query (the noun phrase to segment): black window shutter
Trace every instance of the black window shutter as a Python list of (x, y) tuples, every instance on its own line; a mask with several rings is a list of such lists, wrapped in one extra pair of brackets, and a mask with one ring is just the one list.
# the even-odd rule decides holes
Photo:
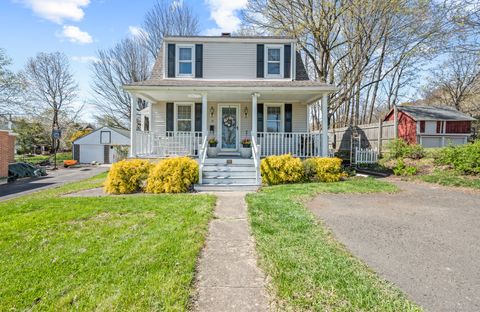
[(262, 44), (258, 44), (257, 47), (257, 78), (263, 78), (264, 76), (264, 45)]
[(257, 132), (263, 132), (264, 130), (264, 105), (259, 103), (258, 105), (257, 103)]
[(196, 44), (195, 47), (195, 78), (202, 78), (203, 76), (203, 45), (201, 44)]
[(195, 131), (200, 132), (202, 131), (202, 103), (195, 103)]
[(292, 132), (292, 116), (293, 118), (292, 111), (292, 104), (285, 104), (284, 109), (285, 118), (284, 125), (284, 131), (287, 132)]
[(291, 45), (285, 45), (284, 48), (284, 78), (290, 78), (291, 62)]
[(174, 103), (166, 103), (166, 131), (174, 131)]
[(170, 79), (171, 78), (175, 77), (175, 44), (168, 44), (168, 66), (167, 75)]

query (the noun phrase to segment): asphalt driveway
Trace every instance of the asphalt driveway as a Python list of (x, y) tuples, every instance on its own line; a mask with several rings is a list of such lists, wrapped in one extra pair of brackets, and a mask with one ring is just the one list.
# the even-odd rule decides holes
[(352, 253), (364, 261), (382, 277), (392, 282), (405, 292), (410, 299), (422, 306), (428, 311), (480, 311), (480, 193), (428, 184), (394, 181), (403, 190), (395, 194), (321, 194), (308, 204), (311, 211), (331, 229), (338, 240), (345, 244)]
[(108, 170), (108, 166), (102, 166), (87, 166), (66, 168), (60, 168), (55, 171), (47, 171), (48, 175), (44, 177), (21, 179), (11, 183), (0, 185), (0, 201), (22, 196), (36, 191), (58, 186), (65, 183), (73, 182), (92, 177)]

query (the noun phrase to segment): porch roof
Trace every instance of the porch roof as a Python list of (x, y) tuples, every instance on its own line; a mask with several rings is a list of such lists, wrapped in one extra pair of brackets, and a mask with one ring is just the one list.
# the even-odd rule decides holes
[(195, 80), (183, 81), (184, 83), (180, 85), (176, 84), (177, 80), (172, 80), (164, 79), (165, 82), (170, 81), (176, 82), (171, 84), (157, 85), (127, 85), (122, 88), (127, 91), (150, 102), (167, 101), (189, 101), (187, 102), (201, 101), (201, 96), (206, 93), (208, 101), (221, 102), (251, 102), (253, 92), (259, 95), (258, 102), (289, 102), (294, 103), (299, 102), (308, 104), (317, 101), (325, 94), (329, 94), (337, 90), (335, 86), (313, 81), (211, 81), (205, 80), (199, 81)]

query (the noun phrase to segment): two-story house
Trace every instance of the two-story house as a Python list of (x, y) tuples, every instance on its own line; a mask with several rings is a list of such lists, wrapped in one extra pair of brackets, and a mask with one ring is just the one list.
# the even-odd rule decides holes
[(170, 37), (165, 38), (150, 79), (123, 86), (132, 96), (133, 104), (140, 98), (149, 102), (150, 106), (140, 113), (142, 127), (138, 128), (136, 105), (132, 105), (131, 157), (167, 157), (173, 155), (188, 155), (200, 158), (201, 166), (214, 160), (205, 160), (204, 150), (208, 139), (215, 137), (218, 141), (218, 162), (241, 162), (237, 158), (242, 139), (251, 139), (254, 158), (289, 153), (299, 157), (326, 156), (328, 147), (327, 126), (321, 134), (310, 132), (309, 105), (321, 102), (325, 125), (328, 96), (336, 88), (321, 82), (309, 80), (304, 64), (296, 51), (296, 38), (276, 36), (232, 36), (223, 33), (222, 36), (204, 36)]

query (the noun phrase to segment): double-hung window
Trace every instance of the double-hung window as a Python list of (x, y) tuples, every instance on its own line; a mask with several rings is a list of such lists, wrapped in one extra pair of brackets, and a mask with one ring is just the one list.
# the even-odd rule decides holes
[(274, 105), (276, 106), (267, 106), (266, 108), (267, 112), (266, 117), (266, 126), (267, 132), (282, 132), (282, 107), (280, 106)]
[(176, 109), (176, 116), (177, 114), (176, 123), (177, 121), (176, 127), (176, 131), (185, 132), (193, 131), (192, 130), (192, 126), (193, 114), (192, 109), (193, 105), (189, 104), (177, 104)]
[(178, 45), (177, 48), (177, 67), (176, 65), (177, 71), (177, 76), (182, 77), (194, 77), (194, 45)]
[(266, 69), (265, 70), (267, 78), (279, 78), (283, 77), (283, 46), (275, 45), (265, 45), (265, 61), (266, 59), (265, 65)]

